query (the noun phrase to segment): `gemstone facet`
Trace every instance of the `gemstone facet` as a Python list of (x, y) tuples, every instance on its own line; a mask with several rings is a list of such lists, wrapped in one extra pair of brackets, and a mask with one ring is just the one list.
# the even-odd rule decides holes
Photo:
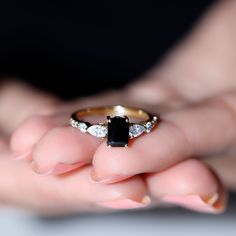
[(129, 125), (128, 118), (126, 117), (117, 116), (113, 117), (108, 117), (108, 129), (107, 144), (108, 146), (117, 147), (123, 147), (128, 145), (129, 133)]
[(79, 122), (75, 120), (71, 119), (70, 122), (70, 123), (72, 126), (73, 127), (77, 128), (78, 129), (82, 132), (86, 132), (87, 128), (88, 127), (86, 123)]
[(146, 132), (149, 133), (153, 127), (153, 123), (151, 122), (147, 122), (145, 126), (146, 128)]
[(140, 135), (145, 131), (146, 131), (145, 127), (143, 125), (137, 124), (132, 124), (131, 126), (130, 124), (129, 130), (129, 134), (130, 138), (138, 137)]
[(87, 129), (87, 125), (84, 123), (79, 123), (78, 126), (78, 128), (80, 131), (85, 133)]
[(107, 133), (107, 128), (101, 125), (93, 125), (91, 126), (87, 129), (87, 133), (88, 132), (92, 135), (94, 136), (103, 138), (106, 137)]

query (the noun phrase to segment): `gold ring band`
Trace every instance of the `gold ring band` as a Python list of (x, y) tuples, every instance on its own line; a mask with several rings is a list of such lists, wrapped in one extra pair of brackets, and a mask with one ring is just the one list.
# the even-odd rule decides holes
[[(128, 147), (128, 140), (139, 136), (144, 133), (149, 133), (160, 121), (159, 117), (139, 108), (127, 107), (119, 105), (114, 106), (100, 107), (95, 107), (82, 109), (75, 112), (71, 115), (70, 121), (70, 125), (75, 128), (79, 129), (82, 133), (88, 133), (96, 137), (103, 138), (107, 138), (107, 145), (114, 147)], [(107, 122), (100, 123), (96, 124), (92, 124), (89, 122), (82, 119), (87, 116), (96, 116), (102, 115), (107, 117)], [(141, 120), (138, 122), (129, 122), (130, 118), (137, 119)]]

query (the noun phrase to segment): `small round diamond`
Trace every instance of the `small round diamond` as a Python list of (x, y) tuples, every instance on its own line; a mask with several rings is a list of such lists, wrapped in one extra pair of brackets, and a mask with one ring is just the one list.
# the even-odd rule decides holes
[(86, 132), (87, 128), (87, 125), (84, 123), (78, 123), (77, 128), (82, 132)]
[(153, 126), (152, 122), (147, 122), (145, 126), (146, 128), (146, 132), (150, 132)]
[(70, 123), (73, 127), (78, 128), (79, 122), (75, 120), (72, 119), (71, 118)]
[(158, 120), (159, 119), (155, 116), (154, 115), (153, 120), (154, 122)]

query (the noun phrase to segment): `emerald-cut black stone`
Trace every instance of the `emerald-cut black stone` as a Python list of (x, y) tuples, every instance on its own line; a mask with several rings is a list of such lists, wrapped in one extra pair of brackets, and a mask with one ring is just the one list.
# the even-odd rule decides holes
[(127, 118), (125, 117), (116, 116), (112, 118), (109, 118), (108, 127), (107, 145), (114, 147), (123, 147), (128, 145), (129, 133), (129, 122), (127, 122)]

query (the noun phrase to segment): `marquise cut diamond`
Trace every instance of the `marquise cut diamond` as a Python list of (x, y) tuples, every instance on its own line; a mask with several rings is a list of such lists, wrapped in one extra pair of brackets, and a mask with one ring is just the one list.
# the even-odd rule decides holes
[(136, 137), (140, 135), (146, 130), (144, 126), (139, 124), (132, 124), (129, 128), (129, 136), (132, 138)]
[(91, 126), (87, 129), (87, 133), (88, 132), (92, 135), (98, 137), (102, 137), (100, 138), (106, 137), (107, 133), (107, 128), (105, 126), (99, 125), (93, 125)]

